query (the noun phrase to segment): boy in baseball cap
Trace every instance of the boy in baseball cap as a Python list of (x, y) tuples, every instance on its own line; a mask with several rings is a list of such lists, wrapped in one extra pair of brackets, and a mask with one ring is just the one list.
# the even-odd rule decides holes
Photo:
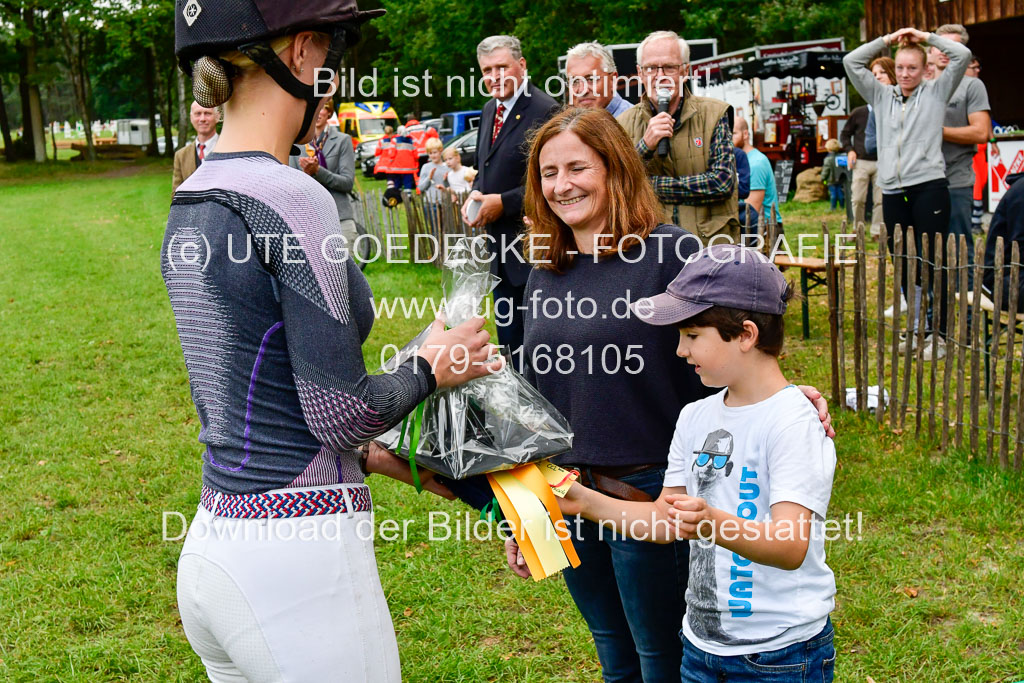
[(777, 363), (783, 340), (783, 315), (792, 290), (781, 273), (762, 253), (736, 245), (713, 245), (699, 252), (669, 285), (665, 293), (635, 302), (631, 310), (651, 325), (676, 325), (681, 333), (677, 354), (693, 365), (705, 385), (725, 388), (720, 392), (682, 408), (670, 448), (663, 492), (653, 504), (618, 501), (581, 486), (572, 486), (563, 501), (563, 513), (579, 514), (644, 540), (668, 542), (680, 537), (691, 540), (686, 616), (683, 625), (684, 647), (682, 681), (759, 681), (765, 666), (794, 671), (822, 671), (825, 681), (832, 681), (835, 656), (830, 612), (834, 609), (835, 577), (825, 562), (823, 529), (836, 461), (835, 449), (816, 412), (801, 391), (787, 381)]

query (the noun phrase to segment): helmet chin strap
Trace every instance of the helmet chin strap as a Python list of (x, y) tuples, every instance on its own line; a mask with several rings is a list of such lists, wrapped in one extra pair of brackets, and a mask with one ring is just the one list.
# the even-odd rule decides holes
[[(306, 107), (302, 123), (294, 143), (299, 143), (313, 121), (323, 97), (317, 96), (315, 86), (304, 83), (295, 77), (285, 64), (272, 49), (269, 43), (261, 41), (238, 46), (238, 50), (264, 69), (281, 88), (296, 98), (306, 102)], [(330, 68), (335, 70), (339, 67), (347, 45), (347, 28), (339, 25), (333, 33), (322, 68)]]

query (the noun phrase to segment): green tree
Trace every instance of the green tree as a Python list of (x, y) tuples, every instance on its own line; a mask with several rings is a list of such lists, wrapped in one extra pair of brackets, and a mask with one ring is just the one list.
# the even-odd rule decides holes
[(89, 0), (62, 0), (50, 8), (50, 23), (55, 27), (59, 43), (62, 48), (62, 63), (74, 91), (76, 110), (82, 122), (86, 139), (86, 158), (91, 161), (96, 159), (92, 128), (93, 115), (92, 98), (92, 86), (90, 76), (90, 57), (93, 52), (94, 39), (102, 19), (94, 3)]
[(509, 0), (502, 5), (482, 0), (424, 0), (414, 3), (397, 0), (383, 0), (389, 15), (373, 22), (371, 31), (380, 36), (381, 47), (372, 65), (378, 69), (382, 99), (390, 99), (401, 111), (417, 113), (428, 104), (426, 99), (398, 95), (393, 79), (396, 67), (400, 75), (419, 75), (427, 68), (433, 76), (430, 108), (440, 110), (479, 106), (487, 97), (468, 91), (445, 92), (447, 76), (476, 75), (475, 47), (479, 40), (490, 34), (511, 33), (520, 37), (532, 81), (543, 85), (546, 79), (557, 75), (557, 59), (576, 43), (593, 40), (609, 44), (638, 42), (651, 31), (670, 29), (687, 38), (717, 38), (720, 53), (757, 45), (829, 37), (844, 37), (851, 46), (856, 43), (863, 8), (859, 0), (768, 0), (757, 5), (741, 0), (600, 0)]

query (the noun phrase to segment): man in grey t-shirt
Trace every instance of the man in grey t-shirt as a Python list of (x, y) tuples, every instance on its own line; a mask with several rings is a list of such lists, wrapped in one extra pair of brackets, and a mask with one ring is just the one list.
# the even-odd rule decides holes
[[(990, 107), (986, 88), (978, 78), (964, 77), (948, 102), (944, 122), (942, 146), (951, 200), (949, 234), (966, 236), (969, 243), (972, 239), (971, 218), (974, 185), (975, 179), (972, 162), (978, 144), (987, 142), (991, 135)], [(947, 24), (935, 30), (934, 34), (966, 45), (968, 38), (967, 30), (960, 24)], [(937, 69), (941, 72), (949, 64), (949, 59), (934, 48), (930, 49), (935, 55)], [(974, 249), (968, 248), (969, 279), (973, 280)]]

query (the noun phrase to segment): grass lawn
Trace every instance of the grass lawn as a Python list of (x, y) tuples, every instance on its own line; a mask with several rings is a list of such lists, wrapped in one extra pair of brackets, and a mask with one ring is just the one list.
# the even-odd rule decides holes
[[(183, 637), (175, 604), (174, 577), (180, 543), (161, 540), (163, 511), (192, 515), (198, 501), (200, 473), (199, 427), (158, 262), (170, 192), (170, 163), (162, 160), (132, 166), (116, 163), (0, 166), (0, 564), (0, 679), (13, 681), (204, 680), (202, 668)], [(1014, 681), (1024, 680), (1024, 613), (1020, 577), (1024, 572), (1023, 488), (1021, 475), (970, 461), (966, 452), (937, 452), (934, 446), (875, 426), (874, 421), (845, 411), (836, 415), (839, 461), (830, 515), (861, 517), (853, 539), (830, 542), (826, 550), (838, 583), (836, 625), (839, 681)], [(469, 509), (376, 477), (371, 480), (378, 519), (412, 520), (409, 540), (377, 543), (378, 562), (398, 636), (406, 681), (594, 681), (600, 670), (590, 637), (558, 577), (534, 584), (506, 570), (500, 542), (426, 542), (430, 511), (464, 516)], [(812, 298), (812, 340), (799, 339), (799, 306), (792, 306), (783, 367), (790, 379), (827, 389), (829, 377), (825, 298)], [(378, 297), (439, 293), (439, 272), (430, 265), (371, 264), (365, 271)], [(402, 343), (421, 329), (427, 320), (380, 320), (364, 350), (368, 366), (376, 367), (384, 343)], [(786, 231), (819, 231), (825, 204), (786, 208)]]

